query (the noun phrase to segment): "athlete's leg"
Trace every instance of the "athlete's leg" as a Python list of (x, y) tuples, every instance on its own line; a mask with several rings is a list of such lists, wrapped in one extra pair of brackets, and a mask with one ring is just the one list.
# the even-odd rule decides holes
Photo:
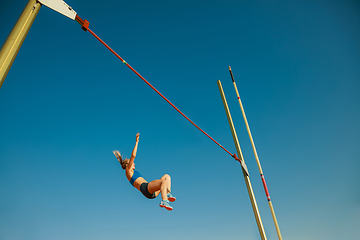
[(162, 196), (162, 200), (167, 200), (167, 196), (168, 182), (164, 179), (157, 179), (159, 180), (154, 180), (148, 183), (148, 190), (151, 194), (160, 190), (161, 196)]
[(160, 194), (160, 190), (156, 191), (155, 192), (155, 197), (156, 197)]
[(168, 188), (167, 189), (167, 193), (170, 192), (171, 192), (171, 179), (170, 175), (166, 174), (162, 176), (161, 179), (161, 180), (165, 180), (167, 183)]
[(167, 189), (167, 198), (170, 202), (174, 202), (176, 199), (177, 198), (173, 196), (171, 192), (171, 177), (167, 174), (166, 174), (160, 179), (166, 181), (167, 183), (168, 188)]

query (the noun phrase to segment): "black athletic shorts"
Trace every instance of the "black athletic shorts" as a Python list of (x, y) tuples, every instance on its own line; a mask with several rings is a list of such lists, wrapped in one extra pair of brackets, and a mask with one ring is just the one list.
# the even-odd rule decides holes
[(140, 190), (143, 195), (149, 199), (153, 199), (156, 198), (155, 192), (152, 194), (149, 192), (147, 187), (148, 185), (148, 183), (145, 183), (145, 182), (141, 184), (140, 189)]

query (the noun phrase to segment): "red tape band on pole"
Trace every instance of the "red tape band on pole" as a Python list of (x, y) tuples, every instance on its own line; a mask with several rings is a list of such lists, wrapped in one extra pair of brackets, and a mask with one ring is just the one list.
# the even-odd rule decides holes
[(270, 197), (267, 186), (265, 180), (264, 176), (265, 175), (261, 174), (261, 177), (264, 188), (266, 193), (267, 199), (269, 201), (270, 201)]

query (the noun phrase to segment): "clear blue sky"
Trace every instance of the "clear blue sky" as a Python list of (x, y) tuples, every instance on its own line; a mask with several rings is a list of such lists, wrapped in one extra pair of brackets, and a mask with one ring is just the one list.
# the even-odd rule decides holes
[[(231, 111), (268, 239), (278, 239), (255, 160), (228, 71), (228, 65), (232, 68), (257, 148), (283, 238), (287, 240), (358, 239), (360, 235), (360, 192), (359, 187), (360, 149), (360, 5), (358, 1), (313, 0), (309, 1), (204, 1), (106, 1), (65, 0), (81, 17), (89, 20), (91, 29), (190, 118), (232, 153), (235, 149), (216, 81), (221, 79)], [(64, 239), (202, 239), (260, 239), (240, 166), (225, 152), (189, 123), (87, 32), (82, 31), (79, 24), (43, 6), (39, 13), (0, 91), (0, 240), (27, 239), (31, 240)], [(148, 200), (130, 185), (112, 152), (115, 148), (130, 157), (137, 131), (141, 133), (136, 167), (149, 182), (167, 173), (172, 176), (173, 192), (177, 198), (172, 213), (158, 207), (160, 199)], [(0, 41), (4, 42), (28, 0), (2, 2), (0, 13)]]

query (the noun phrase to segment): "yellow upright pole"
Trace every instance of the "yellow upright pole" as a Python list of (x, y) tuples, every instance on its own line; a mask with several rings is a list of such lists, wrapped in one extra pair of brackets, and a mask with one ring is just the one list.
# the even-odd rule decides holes
[[(262, 221), (260, 215), (256, 201), (255, 197), (250, 180), (249, 176), (243, 168), (242, 169), (242, 170), (247, 188), (250, 199), (255, 217), (259, 231), (262, 240), (267, 240), (266, 236)], [(222, 86), (220, 80), (217, 82), (220, 92), (224, 106), (226, 112), (230, 127), (233, 137), (236, 149), (239, 156), (242, 161), (245, 162), (242, 153), (240, 146), (235, 129), (231, 116)]]
[(0, 89), (10, 69), (23, 42), (27, 35), (27, 34), (31, 27), (33, 22), (35, 19), (42, 5), (35, 0), (29, 0), (27, 5), (12, 30), (4, 44), (0, 52)]
[(269, 205), (272, 215), (275, 226), (279, 240), (283, 240), (281, 234), (277, 220), (275, 213), (270, 197), (261, 166), (259, 159), (250, 129), (245, 113), (240, 97), (234, 78), (232, 72), (231, 68), (229, 65), (229, 70), (234, 86), (238, 99), (239, 103), (242, 113), (245, 123), (248, 133), (252, 146), (256, 161), (260, 172), (260, 176), (261, 176), (265, 192), (266, 193)]

